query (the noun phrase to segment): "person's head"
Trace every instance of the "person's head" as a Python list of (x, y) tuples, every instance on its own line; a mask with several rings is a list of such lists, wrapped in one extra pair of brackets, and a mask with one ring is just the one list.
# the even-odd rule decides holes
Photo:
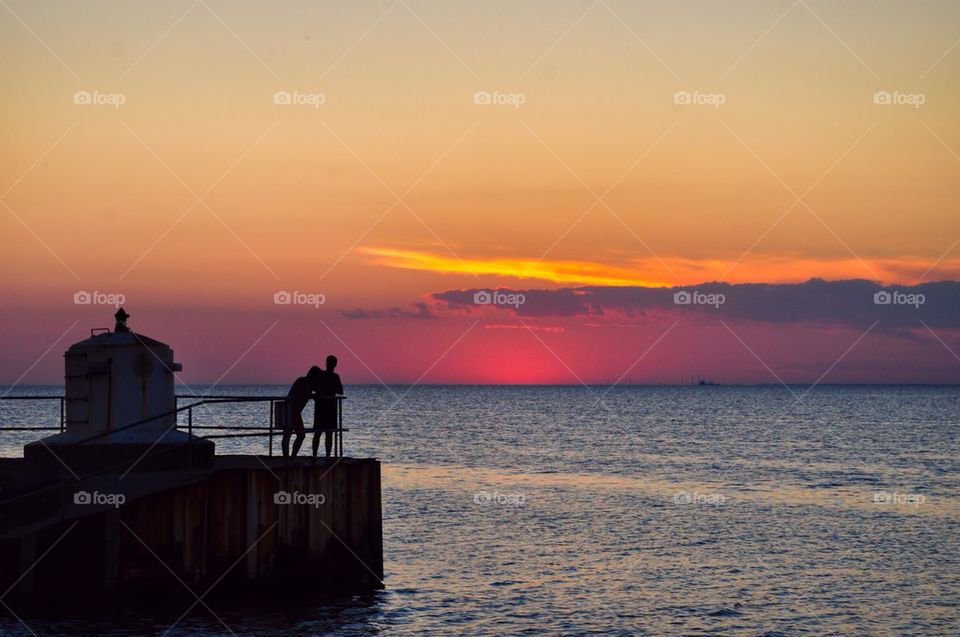
[(314, 365), (309, 369), (306, 377), (309, 382), (313, 383), (318, 383), (322, 376), (322, 371), (319, 366)]
[(337, 365), (338, 361), (337, 357), (333, 355), (328, 355), (326, 359), (326, 367), (327, 371), (334, 371)]

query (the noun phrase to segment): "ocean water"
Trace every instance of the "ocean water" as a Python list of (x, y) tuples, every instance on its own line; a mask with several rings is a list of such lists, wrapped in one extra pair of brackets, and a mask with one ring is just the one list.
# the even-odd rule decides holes
[[(960, 626), (960, 387), (899, 386), (611, 387), (356, 386), (347, 388), (345, 452), (353, 456), (373, 456), (383, 460), (384, 564), (386, 589), (366, 596), (210, 604), (217, 617), (200, 606), (169, 631), (169, 635), (448, 635), (568, 634), (637, 635), (958, 635)], [(0, 619), (1, 634), (76, 635), (164, 634), (179, 615), (136, 613), (50, 620), (28, 618), (29, 630), (14, 619)], [(0, 423), (55, 424), (59, 413), (52, 405), (0, 402)], [(195, 424), (265, 423), (266, 406), (216, 407), (195, 415)], [(264, 452), (262, 440), (218, 440), (221, 452)], [(3, 434), (1, 455), (13, 455), (36, 434)], [(284, 387), (216, 387), (217, 394), (283, 394)], [(57, 393), (58, 388), (22, 387), (10, 394)]]

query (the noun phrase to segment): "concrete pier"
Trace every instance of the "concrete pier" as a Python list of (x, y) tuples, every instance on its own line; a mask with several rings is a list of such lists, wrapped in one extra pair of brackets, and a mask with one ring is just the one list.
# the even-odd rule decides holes
[(0, 534), (0, 591), (14, 586), (8, 598), (28, 606), (85, 604), (131, 598), (143, 601), (162, 596), (189, 594), (187, 586), (199, 595), (214, 586), (218, 594), (262, 588), (275, 592), (290, 589), (349, 594), (383, 587), (380, 464), (376, 459), (335, 458), (312, 465), (304, 458), (288, 466), (280, 457), (217, 455), (213, 469), (192, 472), (174, 471), (105, 476), (82, 480), (60, 495), (63, 499), (62, 519), (51, 524), (49, 518), (25, 532)]
[[(274, 414), (289, 402), (285, 396), (194, 396), (188, 404), (178, 406), (173, 373), (182, 369), (167, 344), (130, 330), (126, 320), (131, 316), (120, 307), (113, 332), (94, 327), (90, 337), (70, 346), (65, 355), (65, 389), (61, 404), (60, 432), (26, 444), (23, 458), (0, 458), (0, 591), (4, 600), (19, 599), (18, 607), (114, 605), (119, 600), (155, 605), (176, 596), (196, 597), (262, 589), (275, 593), (287, 590), (350, 593), (381, 588), (383, 574), (380, 464), (378, 460), (342, 457), (342, 395), (323, 395), (324, 405), (337, 405), (333, 458), (315, 461), (250, 455), (216, 455), (214, 439), (264, 437), (272, 452), (274, 436), (281, 436)], [(259, 426), (233, 424), (234, 416), (223, 416), (195, 430), (216, 434), (195, 435), (194, 410), (240, 403), (268, 408)], [(318, 383), (305, 388), (308, 397), (320, 400)]]

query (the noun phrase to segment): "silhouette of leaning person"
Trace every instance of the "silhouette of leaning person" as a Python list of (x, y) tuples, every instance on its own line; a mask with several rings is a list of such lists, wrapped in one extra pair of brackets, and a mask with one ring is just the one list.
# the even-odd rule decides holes
[(313, 458), (317, 458), (321, 433), (325, 433), (325, 449), (327, 459), (331, 454), (333, 435), (332, 430), (338, 428), (338, 401), (335, 397), (343, 394), (343, 386), (339, 375), (334, 372), (338, 362), (336, 356), (330, 355), (326, 357), (326, 369), (321, 372), (320, 380), (316, 391), (315, 408), (314, 438), (312, 442)]
[(290, 457), (289, 443), (291, 435), (295, 433), (292, 456), (296, 457), (305, 438), (305, 431), (302, 416), (302, 412), (307, 403), (315, 394), (324, 373), (318, 366), (312, 366), (306, 376), (297, 378), (292, 385), (285, 399), (285, 418), (282, 424), (284, 431), (282, 439), (282, 453), (285, 458)]

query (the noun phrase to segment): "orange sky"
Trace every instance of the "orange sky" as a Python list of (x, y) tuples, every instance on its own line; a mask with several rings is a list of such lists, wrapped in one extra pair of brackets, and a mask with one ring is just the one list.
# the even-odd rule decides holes
[[(0, 156), (1, 327), (21, 344), (0, 346), (8, 365), (0, 382), (14, 382), (75, 319), (72, 341), (110, 312), (72, 303), (77, 290), (124, 294), (134, 316), (174, 307), (183, 311), (161, 323), (178, 334), (191, 331), (190, 313), (230, 311), (237, 341), (251, 343), (273, 320), (288, 320), (272, 299), (281, 289), (324, 295), (325, 324), (362, 342), (375, 338), (372, 326), (346, 325), (341, 310), (407, 307), (438, 291), (461, 288), (653, 285), (864, 278), (895, 285), (960, 278), (960, 122), (960, 7), (956, 3), (790, 2), (491, 2), (474, 5), (412, 1), (332, 4), (178, 3), (154, 5), (9, 2), (0, 12), (0, 119), (5, 125)], [(24, 378), (55, 381), (59, 374), (58, 346)], [(372, 353), (387, 378), (417, 379), (418, 369)], [(617, 364), (583, 360), (584, 376), (617, 378)], [(442, 319), (443, 329), (433, 328), (440, 352), (457, 336), (461, 324)], [(468, 381), (475, 359), (426, 379)], [(512, 372), (501, 380), (573, 378), (563, 365), (541, 375)], [(232, 343), (207, 354), (225, 369), (238, 355)], [(487, 338), (512, 343), (514, 330), (479, 327)], [(594, 338), (594, 351), (619, 338), (613, 331)], [(478, 90), (504, 103), (475, 103)], [(74, 103), (79, 91), (105, 103)], [(878, 90), (903, 103), (875, 103)], [(304, 103), (274, 103), (278, 91)], [(240, 365), (234, 372), (255, 381), (257, 373)], [(419, 330), (399, 320), (393, 330)]]

